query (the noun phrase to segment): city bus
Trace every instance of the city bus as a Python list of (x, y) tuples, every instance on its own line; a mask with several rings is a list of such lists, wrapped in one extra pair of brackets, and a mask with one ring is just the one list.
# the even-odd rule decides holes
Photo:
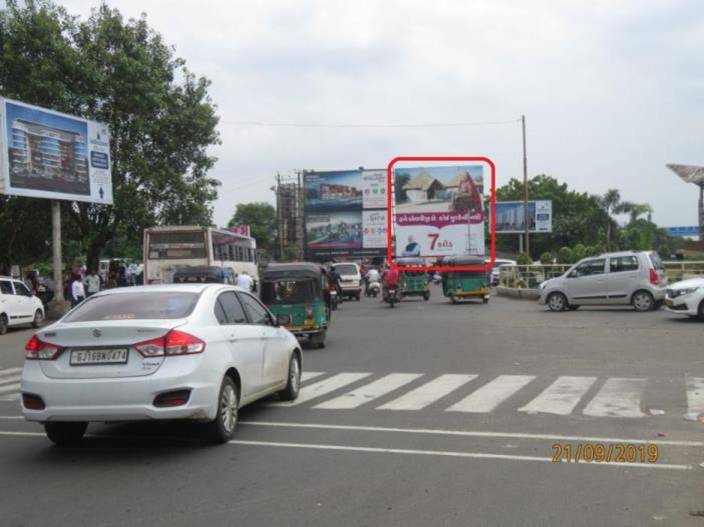
[(144, 229), (144, 270), (145, 284), (172, 283), (174, 274), (178, 268), (196, 266), (214, 266), (226, 269), (231, 269), (238, 274), (246, 272), (253, 278), (256, 287), (259, 282), (255, 239), (245, 235), (218, 228), (193, 226), (161, 226)]

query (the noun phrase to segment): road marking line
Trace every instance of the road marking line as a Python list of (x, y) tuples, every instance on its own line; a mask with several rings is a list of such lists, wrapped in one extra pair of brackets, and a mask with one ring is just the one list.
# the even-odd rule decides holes
[(0, 388), (0, 394), (8, 394), (10, 393), (19, 391), (21, 386), (20, 384), (12, 384), (14, 385), (9, 385), (1, 387)]
[(298, 398), (294, 401), (270, 403), (271, 406), (294, 406), (299, 405), (332, 392), (362, 379), (371, 375), (371, 373), (340, 373), (329, 378), (312, 384), (305, 387), (301, 388)]
[(688, 411), (690, 413), (704, 413), (704, 378), (698, 377), (689, 377), (686, 379)]
[(584, 395), (598, 378), (594, 377), (585, 377), (561, 376), (539, 395), (523, 407), (518, 409), (518, 411), (529, 413), (548, 413), (560, 415), (567, 415), (571, 413)]
[(396, 373), (392, 373), (366, 385), (360, 387), (342, 395), (314, 406), (317, 409), (353, 409), (393, 391), (409, 383), (422, 376), (422, 374)]
[(10, 368), (8, 369), (0, 370), (0, 377), (4, 377), (22, 372), (23, 368)]
[(35, 432), (20, 432), (4, 431), (0, 431), (0, 436), (26, 436), (30, 437), (41, 436), (46, 437), (45, 433)]
[(19, 393), (15, 393), (13, 394), (4, 396), (0, 396), (0, 402), (10, 402), (19, 400), (20, 396), (20, 394)]
[(25, 418), (22, 416), (0, 416), (0, 420), (21, 420)]
[(536, 440), (578, 441), (585, 442), (624, 443), (645, 444), (653, 443), (661, 445), (697, 447), (704, 447), (704, 441), (694, 441), (666, 440), (657, 438), (647, 439), (560, 435), (552, 434), (538, 434), (505, 432), (471, 431), (439, 429), (426, 429), (341, 425), (310, 423), (278, 422), (264, 421), (240, 421), (238, 425), (314, 429), (358, 431), (385, 432), (437, 435), (479, 437), (529, 439)]
[[(467, 458), (508, 460), (519, 461), (533, 461), (553, 463), (553, 457), (547, 457), (501, 454), (477, 452), (447, 451), (367, 447), (343, 445), (300, 443), (279, 442), (240, 440), (230, 440), (229, 444), (239, 445), (293, 448), (374, 453), (384, 453)], [(630, 463), (618, 463), (614, 462), (590, 463), (580, 460), (578, 464), (588, 464), (594, 466), (615, 466), (625, 468), (646, 468), (680, 470), (691, 470), (693, 465)], [(562, 460), (559, 464), (577, 464)]]
[(477, 375), (448, 374), (444, 374), (390, 402), (378, 407), (377, 409), (400, 410), (420, 410), (446, 396), (455, 390), (477, 377)]
[(445, 410), (447, 411), (481, 413), (488, 413), (493, 410), (500, 404), (524, 387), (533, 380), (536, 376), (522, 375), (500, 375), (465, 398)]
[(0, 386), (12, 383), (16, 383), (16, 382), (21, 380), (21, 376), (16, 376), (12, 377), (9, 377), (1, 379), (0, 380)]
[(640, 418), (646, 415), (640, 410), (640, 401), (646, 385), (646, 379), (628, 378), (609, 378), (583, 411), (584, 415), (601, 417), (605, 416), (614, 417), (619, 417)]
[(305, 382), (313, 379), (317, 377), (321, 376), (325, 374), (325, 372), (308, 371), (304, 371), (301, 375), (301, 382)]

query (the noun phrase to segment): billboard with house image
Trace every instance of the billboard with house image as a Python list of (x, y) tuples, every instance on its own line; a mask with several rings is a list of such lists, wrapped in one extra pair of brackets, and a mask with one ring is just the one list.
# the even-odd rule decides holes
[(394, 230), (397, 256), (433, 257), (470, 254), (479, 256), (484, 254), (484, 222), (486, 218), (483, 203), (483, 165), (468, 165), (462, 166), (401, 167), (394, 169)]

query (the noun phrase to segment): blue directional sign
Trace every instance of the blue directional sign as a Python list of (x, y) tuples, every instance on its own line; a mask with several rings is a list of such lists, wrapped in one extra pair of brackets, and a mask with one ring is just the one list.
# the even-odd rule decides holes
[(699, 226), (677, 226), (675, 227), (668, 227), (667, 232), (668, 236), (677, 237), (695, 236), (699, 236), (700, 230)]

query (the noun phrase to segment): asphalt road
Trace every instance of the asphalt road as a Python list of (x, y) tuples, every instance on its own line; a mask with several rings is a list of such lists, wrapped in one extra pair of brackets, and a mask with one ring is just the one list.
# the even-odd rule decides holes
[[(704, 324), (658, 312), (640, 314), (627, 309), (586, 309), (553, 315), (531, 302), (494, 298), (487, 304), (450, 305), (434, 287), (431, 302), (408, 300), (393, 311), (377, 300), (348, 301), (335, 314), (326, 350), (305, 350), (304, 369), (308, 374), (299, 404), (283, 405), (272, 399), (242, 410), (236, 441), (217, 447), (200, 444), (197, 427), (186, 423), (156, 424), (92, 425), (80, 448), (53, 448), (39, 426), (22, 421), (11, 389), (12, 369), (22, 366), (23, 344), (32, 332), (15, 330), (0, 339), (0, 523), (4, 526), (66, 525), (119, 526), (268, 525), (519, 525), (523, 526), (568, 525), (704, 525), (704, 471), (704, 424), (684, 419), (685, 414), (704, 411)], [(552, 463), (555, 444), (583, 449), (588, 445), (636, 451), (637, 462), (587, 463)], [(657, 445), (657, 462), (639, 462), (651, 446)]]

